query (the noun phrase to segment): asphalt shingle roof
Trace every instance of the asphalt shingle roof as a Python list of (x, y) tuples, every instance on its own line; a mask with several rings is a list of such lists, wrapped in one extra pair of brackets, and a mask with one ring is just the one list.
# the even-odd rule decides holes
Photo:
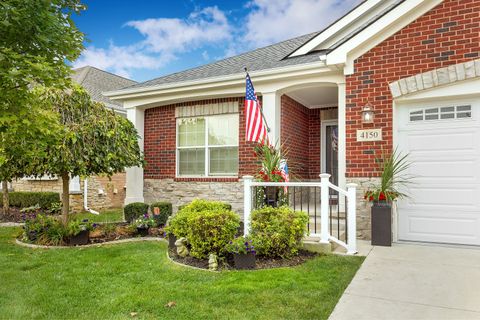
[(124, 112), (122, 102), (111, 100), (101, 93), (104, 92), (117, 90), (134, 85), (137, 82), (90, 66), (87, 66), (73, 70), (72, 79), (84, 88), (90, 95), (93, 100), (99, 102), (104, 103), (107, 107)]
[(131, 86), (129, 89), (155, 86), (165, 84), (196, 80), (241, 73), (246, 66), (249, 71), (263, 70), (318, 61), (319, 52), (312, 54), (291, 58), (284, 59), (302, 45), (320, 33), (318, 32), (308, 34), (265, 47), (261, 48), (219, 61), (180, 72), (161, 77)]

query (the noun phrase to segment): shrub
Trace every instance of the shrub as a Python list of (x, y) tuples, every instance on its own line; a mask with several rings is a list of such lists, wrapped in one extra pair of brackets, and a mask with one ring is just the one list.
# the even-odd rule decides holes
[(271, 257), (289, 258), (298, 253), (298, 247), (303, 237), (307, 232), (308, 215), (304, 212), (300, 211), (295, 211), (288, 207), (284, 206), (278, 208), (266, 207), (252, 212), (251, 217), (251, 234), (257, 253), (264, 256)]
[[(60, 202), (60, 194), (55, 192), (9, 192), (9, 202), (10, 206), (15, 207), (22, 208), (33, 207), (37, 205), (42, 209), (46, 210), (51, 208), (54, 204)], [(3, 205), (3, 200), (0, 196), (0, 205)]]
[[(172, 204), (168, 202), (155, 202), (150, 205), (150, 209), (152, 213), (157, 225), (165, 225), (169, 216), (171, 216), (172, 212)], [(155, 215), (154, 212), (154, 208), (159, 208), (159, 215)]]
[(198, 212), (195, 214), (190, 214), (188, 218), (188, 227), (187, 238), (191, 246), (191, 256), (198, 258), (206, 258), (210, 253), (214, 253), (221, 257), (226, 251), (226, 245), (234, 239), (236, 233), (240, 223), (240, 219), (237, 214), (224, 208), (214, 210), (209, 210)]
[(124, 207), (124, 216), (126, 221), (128, 222), (132, 222), (139, 217), (144, 215), (144, 214), (148, 213), (148, 208), (149, 208), (148, 204), (147, 204), (140, 202), (135, 202), (129, 204)]
[(170, 222), (170, 225), (166, 229), (167, 233), (175, 235), (177, 238), (186, 237), (188, 236), (188, 221), (189, 217), (194, 215), (199, 212), (211, 210), (224, 210), (231, 211), (231, 206), (230, 204), (217, 201), (211, 201), (196, 199), (190, 203), (179, 207), (179, 210), (174, 216)]

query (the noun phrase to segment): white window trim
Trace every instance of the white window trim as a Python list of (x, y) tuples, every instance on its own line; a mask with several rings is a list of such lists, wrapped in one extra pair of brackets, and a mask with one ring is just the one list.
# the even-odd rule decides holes
[[(213, 175), (209, 174), (210, 170), (210, 156), (209, 152), (210, 148), (222, 148), (235, 147), (239, 148), (239, 142), (235, 145), (209, 145), (208, 140), (208, 122), (207, 118), (221, 116), (227, 114), (217, 114), (213, 115), (198, 116), (186, 117), (182, 117), (176, 118), (176, 153), (176, 175), (175, 173), (176, 178), (238, 178), (238, 171), (229, 175)], [(183, 119), (205, 119), (205, 145), (201, 146), (185, 146), (183, 147), (179, 146), (179, 120)], [(204, 175), (181, 175), (179, 172), (179, 151), (182, 149), (197, 149), (205, 149), (205, 168)], [(239, 113), (230, 113), (230, 115), (234, 114), (239, 117)], [(240, 157), (240, 152), (238, 152), (238, 157)]]
[[(449, 120), (462, 121), (469, 121), (473, 120), (473, 113), (472, 109), (471, 104), (448, 104), (450, 105), (428, 106), (424, 107), (410, 110), (408, 116), (408, 121), (413, 124), (418, 123), (423, 123), (427, 122), (429, 123), (440, 122), (444, 122)], [(431, 113), (432, 115), (436, 115), (439, 117), (436, 119), (426, 119), (427, 114), (426, 110), (437, 109), (437, 113)], [(447, 108), (449, 107), (453, 107), (455, 111), (443, 112), (440, 110), (443, 108)], [(465, 110), (466, 111), (459, 111), (457, 107), (466, 107), (470, 107), (469, 111)], [(471, 113), (469, 117), (458, 117), (458, 114), (468, 113), (467, 112)], [(441, 116), (447, 114), (453, 115), (453, 118), (441, 118)], [(412, 120), (412, 117), (420, 117), (421, 115), (422, 119)], [(420, 114), (414, 114), (414, 113), (423, 112)]]

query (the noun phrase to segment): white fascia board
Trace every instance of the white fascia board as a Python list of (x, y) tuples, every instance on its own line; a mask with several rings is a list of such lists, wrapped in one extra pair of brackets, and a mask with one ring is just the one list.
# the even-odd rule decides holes
[(289, 57), (301, 56), (307, 54), (325, 41), (330, 38), (336, 34), (352, 23), (370, 10), (383, 0), (368, 0), (361, 4), (357, 8), (323, 31), (308, 42), (292, 53)]
[[(113, 100), (125, 100), (138, 97), (142, 97), (167, 93), (209, 89), (217, 87), (225, 87), (239, 84), (243, 84), (245, 77), (245, 73), (239, 73), (220, 77), (180, 82), (156, 86), (136, 88), (105, 92), (101, 93)], [(324, 61), (318, 60), (318, 62), (272, 69), (256, 71), (250, 72), (250, 76), (255, 79), (255, 83), (261, 82), (288, 76), (295, 76), (312, 73), (321, 72), (335, 71), (337, 67), (326, 66)]]
[[(407, 0), (369, 26), (364, 30), (331, 52), (327, 54), (327, 65), (338, 64), (352, 65), (352, 61), (383, 41), (397, 32), (442, 2), (444, 0), (431, 0), (427, 1), (421, 0)], [(360, 47), (365, 47), (362, 51), (353, 56), (348, 54)], [(353, 68), (348, 68), (346, 74), (352, 74)], [(364, 45), (370, 42), (369, 46)], [(371, 42), (373, 38), (375, 41)]]

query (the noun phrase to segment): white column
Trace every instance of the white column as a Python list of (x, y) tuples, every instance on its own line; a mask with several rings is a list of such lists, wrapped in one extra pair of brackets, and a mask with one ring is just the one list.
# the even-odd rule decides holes
[(346, 88), (345, 83), (338, 83), (338, 168), (339, 172), (338, 173), (339, 187), (345, 188), (346, 184), (345, 173), (346, 175)]
[(279, 93), (275, 91), (276, 92), (268, 92), (262, 93), (262, 100), (263, 112), (268, 125), (270, 129), (269, 136), (270, 141), (273, 145), (278, 144), (279, 147), (280, 145), (281, 114), (281, 97)]
[[(125, 205), (134, 202), (144, 202), (143, 189), (144, 189), (143, 168), (139, 167), (132, 167), (126, 169), (126, 192)], [(138, 141), (142, 153), (144, 149), (144, 143), (143, 139), (144, 135), (144, 111), (134, 107), (127, 109), (127, 119), (131, 121), (134, 125), (137, 130), (140, 137)]]
[(251, 185), (253, 180), (253, 176), (243, 176), (244, 188), (244, 236), (248, 236), (250, 229), (250, 218), (252, 206), (252, 194)]

